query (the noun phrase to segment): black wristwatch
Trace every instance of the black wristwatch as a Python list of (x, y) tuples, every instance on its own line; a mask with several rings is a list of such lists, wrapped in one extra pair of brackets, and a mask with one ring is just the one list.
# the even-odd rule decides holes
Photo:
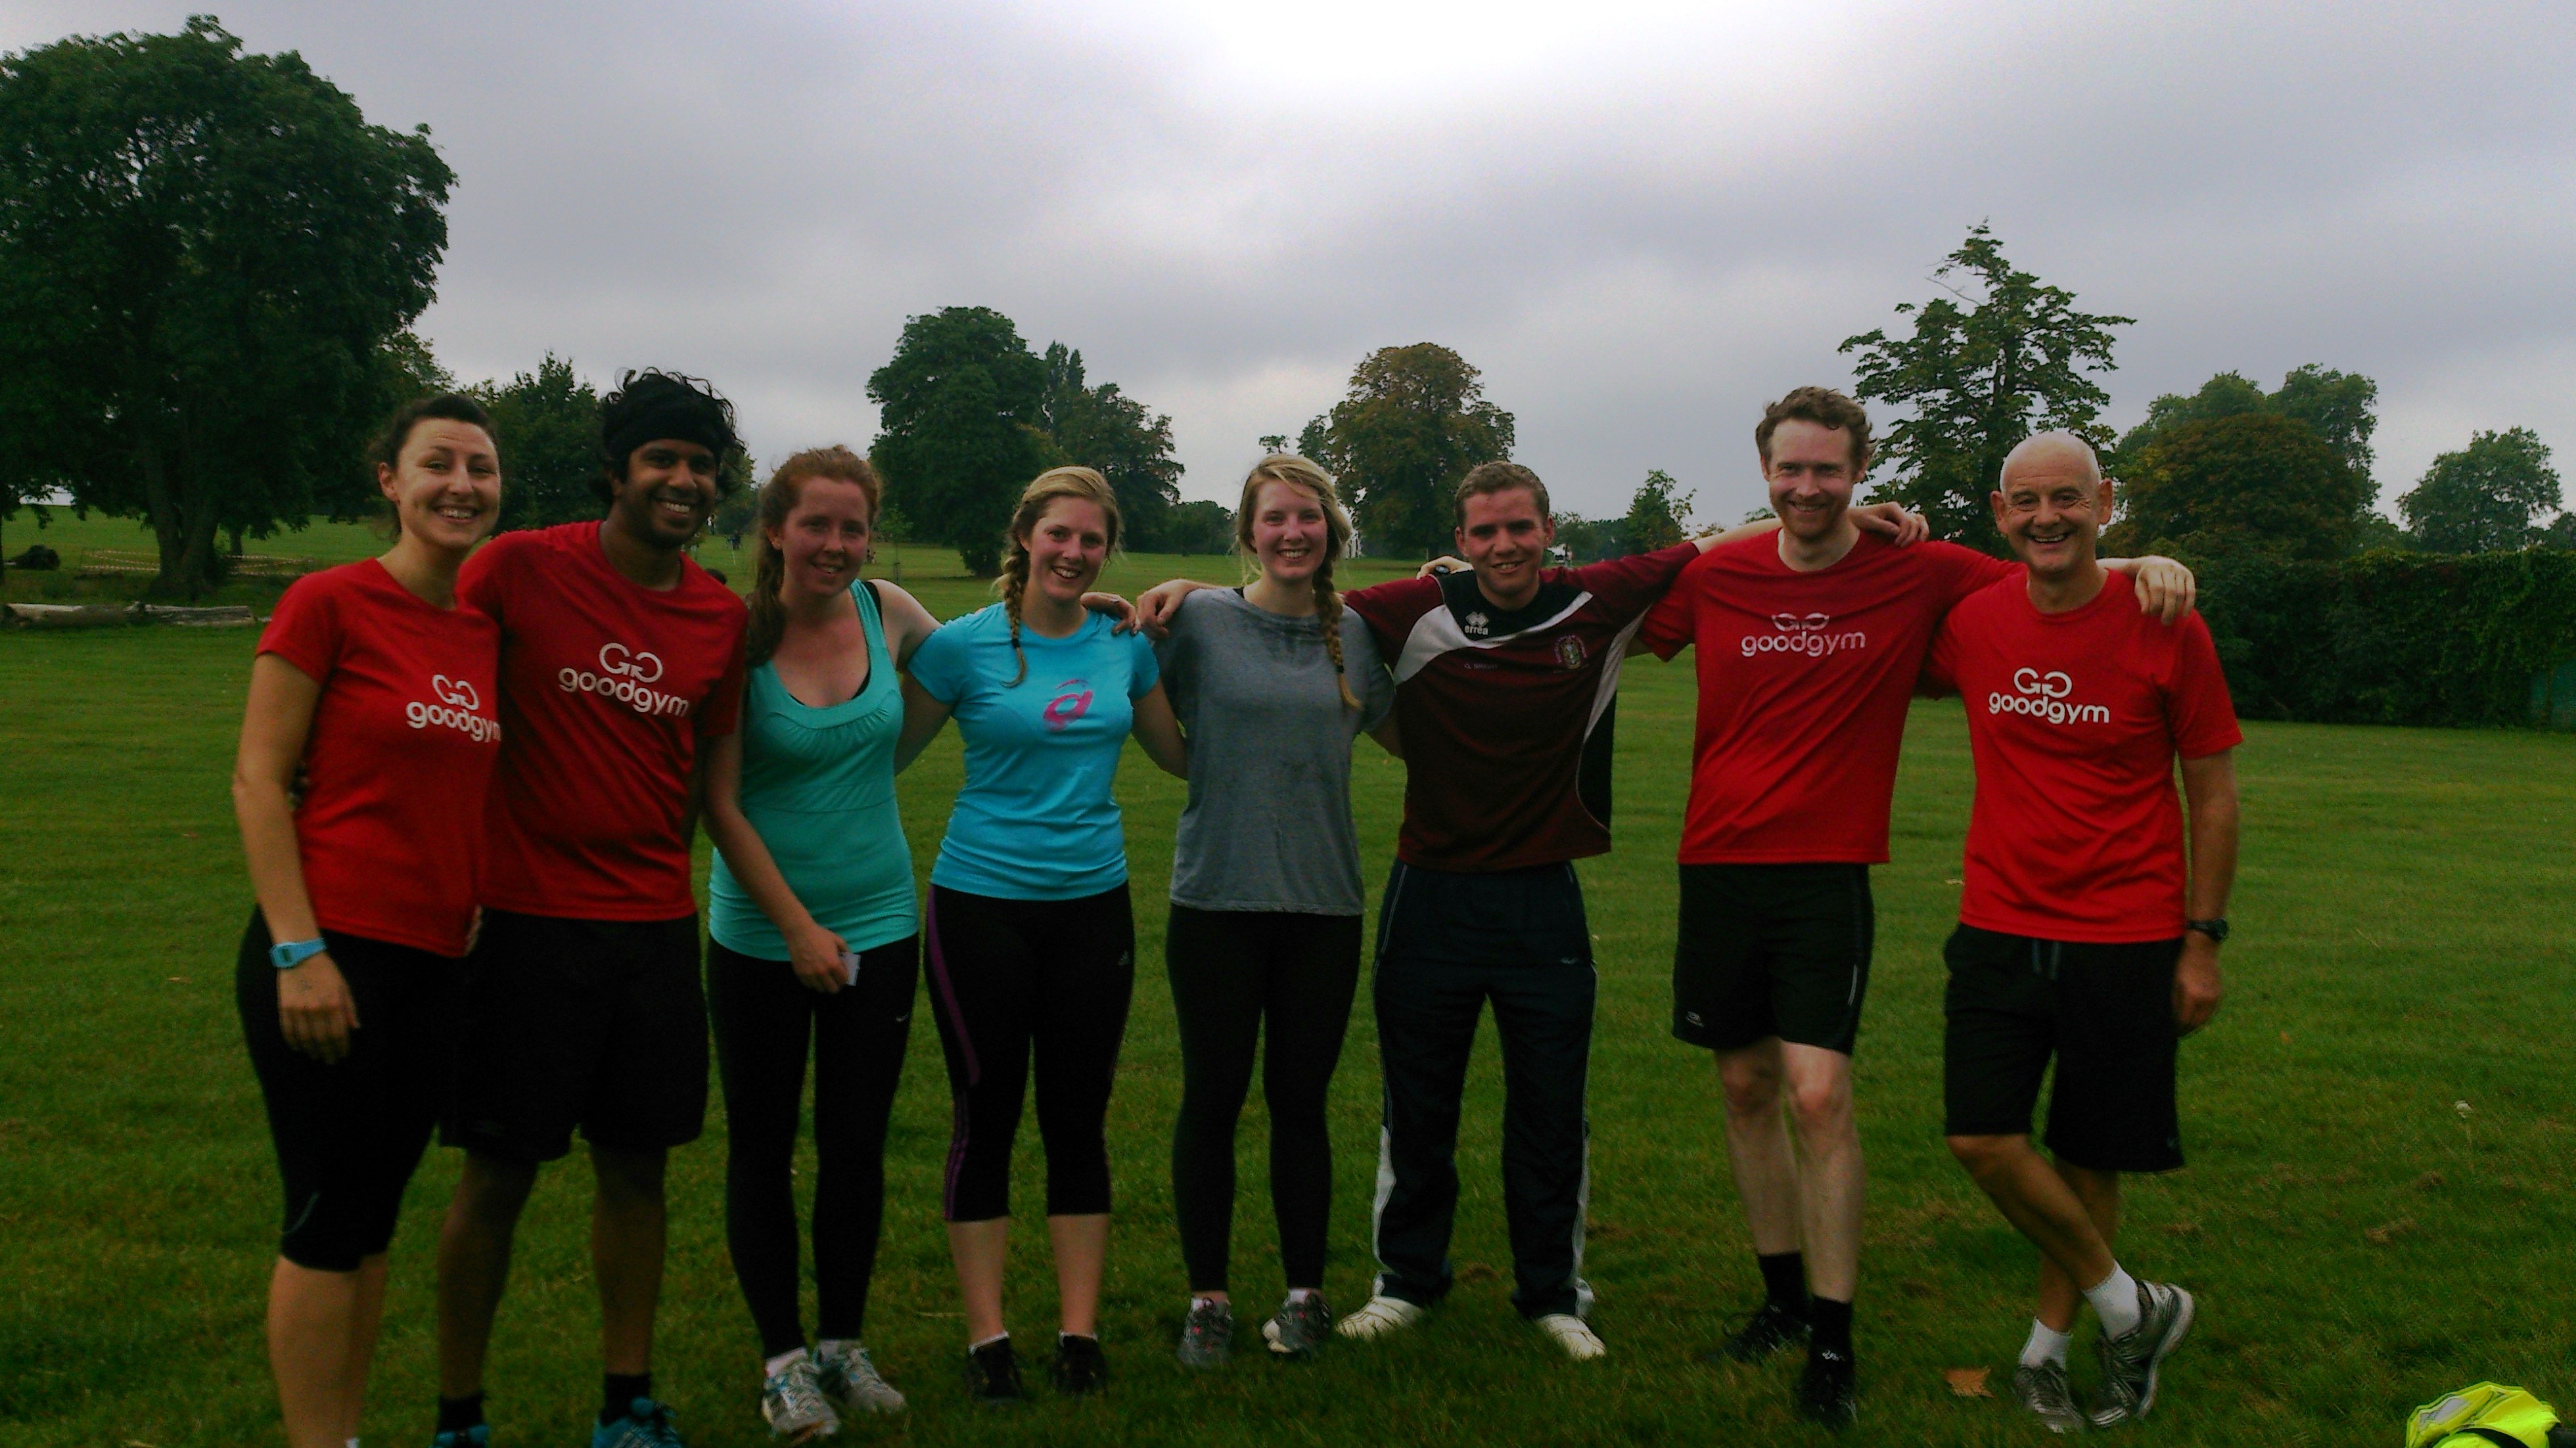
[(2215, 944), (2224, 944), (2229, 932), (2229, 923), (2225, 917), (2187, 920), (2187, 930), (2204, 934)]

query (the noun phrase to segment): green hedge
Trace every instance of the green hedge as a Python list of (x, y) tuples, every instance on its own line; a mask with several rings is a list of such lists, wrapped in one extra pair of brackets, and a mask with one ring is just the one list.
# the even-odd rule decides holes
[(2569, 722), (2576, 699), (2560, 699), (2554, 679), (2576, 688), (2567, 666), (2576, 661), (2576, 553), (2531, 548), (2520, 552), (2455, 556), (2380, 552), (2332, 562), (2217, 561), (2201, 566), (2201, 607), (2213, 631), (2239, 712), (2248, 717), (2325, 722), (2453, 726), (2519, 726)]

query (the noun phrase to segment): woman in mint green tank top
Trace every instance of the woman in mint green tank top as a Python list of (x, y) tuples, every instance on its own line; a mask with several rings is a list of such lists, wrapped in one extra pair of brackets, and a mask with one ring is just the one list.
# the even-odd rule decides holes
[[(762, 490), (744, 702), (738, 733), (708, 741), (705, 816), (717, 853), (711, 884), (708, 994), (728, 1119), (727, 1228), (729, 1250), (761, 1344), (761, 1411), (777, 1433), (792, 1440), (830, 1431), (841, 1416), (900, 1411), (904, 1399), (878, 1375), (860, 1342), (882, 1211), (886, 1127), (905, 1052), (917, 972), (919, 927), (911, 857), (895, 803), (893, 755), (904, 712), (896, 671), (937, 623), (901, 588), (859, 580), (882, 490), (867, 462), (839, 447), (801, 453), (783, 463)], [(800, 1248), (791, 1172), (810, 1039), (815, 1071), (813, 1251), (820, 1313), (810, 1351), (799, 1309)]]

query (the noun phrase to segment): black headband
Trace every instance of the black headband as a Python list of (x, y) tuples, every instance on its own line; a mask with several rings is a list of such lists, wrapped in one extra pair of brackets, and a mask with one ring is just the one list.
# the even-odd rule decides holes
[(716, 454), (719, 463), (740, 444), (715, 403), (695, 392), (675, 392), (647, 402), (622, 419), (602, 440), (609, 467), (621, 471), (634, 450), (654, 440), (671, 439), (698, 443)]

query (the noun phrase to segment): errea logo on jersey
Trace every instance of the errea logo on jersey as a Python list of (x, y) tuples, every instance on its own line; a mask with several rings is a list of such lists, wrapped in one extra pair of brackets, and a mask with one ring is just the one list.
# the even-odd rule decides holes
[(628, 705), (641, 715), (685, 717), (690, 711), (690, 700), (649, 688), (663, 676), (664, 664), (655, 654), (610, 641), (599, 649), (597, 672), (566, 667), (558, 671), (559, 686), (566, 692), (592, 692)]
[(478, 743), (496, 740), (501, 732), (500, 723), (478, 712), (481, 706), (478, 693), (469, 682), (434, 674), (430, 682), (431, 693), (440, 701), (436, 705), (416, 700), (405, 705), (405, 717), (411, 728), (423, 729), (433, 725), (460, 730)]
[(1828, 657), (1845, 649), (1864, 649), (1868, 646), (1865, 632), (1856, 630), (1832, 631), (1832, 617), (1826, 613), (1790, 614), (1783, 613), (1770, 616), (1775, 632), (1769, 635), (1749, 634), (1741, 640), (1742, 655), (1749, 658), (1765, 653), (1786, 653), (1818, 658)]
[(1989, 714), (2020, 713), (2056, 725), (2112, 722), (2107, 706), (2068, 703), (2066, 697), (2072, 693), (2072, 679), (2064, 671), (2039, 671), (2027, 667), (2017, 670), (2014, 677), (2015, 695), (1990, 692), (1988, 700)]

